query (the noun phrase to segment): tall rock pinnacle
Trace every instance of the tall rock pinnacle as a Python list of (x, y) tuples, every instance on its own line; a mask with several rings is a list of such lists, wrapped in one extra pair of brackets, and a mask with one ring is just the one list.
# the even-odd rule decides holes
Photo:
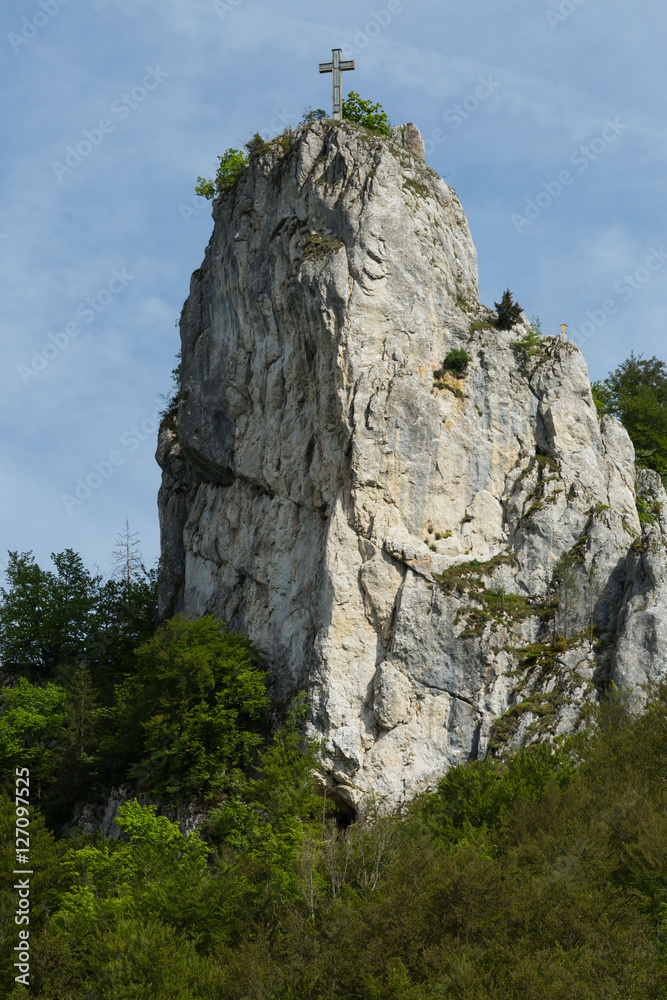
[[(214, 230), (201, 268), (194, 273), (182, 320), (182, 398), (162, 425), (157, 456), (164, 472), (159, 501), (162, 536), (161, 615), (211, 613), (252, 638), (266, 653), (272, 669), (272, 694), (281, 703), (304, 688), (311, 702), (311, 726), (327, 740), (321, 771), (333, 796), (355, 810), (371, 795), (391, 805), (428, 787), (453, 764), (574, 728), (581, 708), (615, 678), (633, 687), (667, 669), (667, 591), (664, 554), (667, 520), (640, 526), (635, 503), (634, 451), (626, 432), (613, 417), (597, 418), (583, 356), (565, 337), (537, 337), (523, 320), (509, 332), (495, 329), (492, 312), (479, 304), (476, 252), (456, 193), (422, 161), (415, 126), (399, 128), (388, 141), (349, 123), (317, 122), (268, 144), (233, 187), (214, 201)], [(443, 360), (453, 348), (470, 356), (466, 373), (444, 370)], [(642, 480), (656, 511), (665, 492), (650, 474)]]

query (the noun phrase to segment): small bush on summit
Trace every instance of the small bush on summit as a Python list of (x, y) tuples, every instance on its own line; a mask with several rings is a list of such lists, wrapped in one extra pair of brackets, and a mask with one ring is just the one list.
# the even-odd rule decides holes
[(449, 372), (457, 377), (464, 377), (467, 371), (467, 367), (472, 359), (465, 350), (459, 349), (451, 349), (445, 359), (444, 359), (442, 369), (434, 371), (435, 378), (441, 378), (445, 372)]
[(343, 119), (359, 124), (369, 131), (389, 138), (392, 133), (391, 126), (387, 114), (380, 105), (363, 99), (352, 90), (342, 104)]
[(322, 109), (313, 109), (310, 105), (305, 112), (299, 124), (299, 126), (309, 125), (317, 121), (325, 120), (327, 117), (327, 113)]
[(256, 132), (244, 145), (244, 147), (247, 151), (250, 158), (260, 155), (268, 150), (268, 142), (263, 138), (259, 132)]
[(195, 188), (195, 194), (202, 196), (209, 200), (213, 199), (216, 195), (228, 190), (236, 183), (248, 163), (248, 157), (240, 150), (230, 148), (222, 156), (218, 157), (219, 163), (214, 180), (208, 180), (202, 177), (197, 177), (198, 183)]
[(494, 302), (495, 307), (498, 313), (496, 324), (497, 329), (502, 330), (509, 330), (517, 323), (521, 316), (522, 308), (513, 298), (509, 288), (503, 294), (500, 303)]

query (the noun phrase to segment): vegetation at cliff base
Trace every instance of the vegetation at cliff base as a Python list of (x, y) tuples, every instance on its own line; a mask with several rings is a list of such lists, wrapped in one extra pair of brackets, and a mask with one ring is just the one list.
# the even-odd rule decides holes
[[(354, 817), (344, 800), (329, 798), (316, 770), (321, 743), (304, 735), (305, 698), (280, 708), (268, 704), (265, 656), (253, 643), (211, 616), (173, 618), (156, 628), (156, 573), (144, 569), (128, 524), (116, 550), (117, 571), (109, 580), (89, 571), (73, 550), (52, 554), (50, 569), (38, 565), (31, 553), (10, 552), (0, 600), (0, 996), (21, 1000), (26, 988), (15, 984), (15, 768), (30, 769), (30, 992), (44, 1000), (400, 1000), (667, 1000), (667, 682), (646, 691), (644, 711), (632, 712), (628, 696), (611, 688), (604, 704), (588, 706), (588, 723), (579, 733), (451, 768), (433, 790), (390, 814), (379, 797), (368, 797), (364, 816)], [(667, 370), (662, 362), (631, 357), (593, 390), (599, 410), (624, 418), (640, 459), (658, 469), (667, 452), (660, 429), (667, 398)], [(113, 837), (98, 828), (112, 789), (120, 805)], [(442, 368), (461, 378), (472, 358), (456, 348), (448, 353)], [(510, 595), (489, 590), (481, 614), (506, 613)], [(654, 522), (658, 514), (645, 502), (640, 518)], [(539, 344), (541, 329), (535, 320), (529, 335)], [(653, 423), (633, 404), (644, 399)], [(523, 652), (537, 658), (541, 649), (535, 644)], [(540, 468), (554, 460), (538, 453)]]
[(156, 607), (156, 573), (139, 567), (127, 576), (120, 574), (105, 581), (85, 568), (81, 557), (70, 549), (52, 555), (53, 569), (42, 569), (30, 553), (9, 552), (5, 587), (0, 588), (0, 662), (8, 673), (25, 677), (32, 682), (65, 681), (82, 660), (94, 671), (101, 696), (108, 701), (112, 694), (113, 686), (133, 663), (134, 649), (153, 633)]
[[(176, 823), (131, 799), (120, 808), (118, 840), (80, 832), (55, 838), (36, 810), (31, 815), (35, 908), (31, 922), (31, 993), (45, 1000), (193, 1000), (286, 1000), (323, 1000), (338, 995), (354, 1000), (605, 1000), (610, 997), (667, 998), (667, 687), (653, 691), (645, 714), (634, 717), (618, 694), (597, 711), (596, 725), (558, 743), (519, 750), (502, 761), (476, 762), (450, 770), (435, 793), (421, 796), (400, 815), (371, 815), (348, 826), (337, 823), (312, 776), (316, 747), (301, 736), (297, 711), (257, 751), (255, 767), (211, 808), (201, 833), (183, 834)], [(13, 799), (0, 799), (2, 873), (0, 900), (6, 939), (11, 939)], [(10, 954), (5, 945), (0, 976), (11, 983)]]
[(103, 752), (116, 761), (127, 761), (127, 775), (143, 778), (154, 793), (183, 798), (192, 794), (206, 801), (241, 778), (243, 767), (253, 762), (253, 749), (262, 742), (255, 726), (267, 701), (261, 659), (250, 640), (225, 629), (210, 615), (191, 621), (179, 615), (161, 626), (152, 638), (135, 651), (135, 670), (116, 688), (111, 730), (102, 741)]

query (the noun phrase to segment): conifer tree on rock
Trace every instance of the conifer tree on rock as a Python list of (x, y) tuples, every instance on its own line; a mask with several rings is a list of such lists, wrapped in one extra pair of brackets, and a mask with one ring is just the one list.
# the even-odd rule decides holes
[(498, 313), (496, 325), (499, 330), (509, 330), (517, 323), (521, 316), (522, 308), (518, 303), (514, 301), (511, 293), (508, 287), (503, 294), (500, 303), (494, 301), (494, 305)]

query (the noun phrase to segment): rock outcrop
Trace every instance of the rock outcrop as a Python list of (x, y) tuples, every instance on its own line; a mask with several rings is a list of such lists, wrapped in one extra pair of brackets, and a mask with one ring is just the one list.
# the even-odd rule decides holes
[[(272, 671), (272, 695), (281, 702), (304, 688), (311, 698), (311, 726), (328, 740), (321, 770), (334, 797), (358, 810), (370, 794), (391, 806), (429, 786), (453, 764), (576, 727), (581, 707), (613, 680), (634, 686), (665, 671), (667, 640), (666, 523), (660, 483), (646, 478), (653, 523), (640, 524), (635, 498), (634, 448), (617, 420), (597, 417), (583, 355), (563, 337), (541, 337), (523, 320), (509, 332), (494, 328), (494, 313), (479, 304), (476, 253), (457, 194), (422, 160), (412, 126), (384, 141), (349, 123), (321, 122), (280, 138), (254, 157), (237, 184), (213, 202), (214, 230), (182, 315), (182, 394), (178, 408), (163, 421), (157, 456), (164, 472), (159, 502), (162, 537), (161, 613), (215, 614), (265, 649)], [(471, 358), (465, 371), (448, 370), (442, 361), (455, 348)]]

